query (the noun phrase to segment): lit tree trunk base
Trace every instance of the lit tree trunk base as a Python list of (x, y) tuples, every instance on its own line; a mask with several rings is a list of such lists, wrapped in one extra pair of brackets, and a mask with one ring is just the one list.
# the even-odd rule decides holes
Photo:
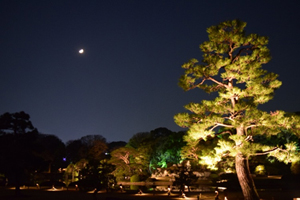
[(248, 171), (247, 161), (245, 157), (240, 153), (238, 153), (235, 159), (236, 163), (235, 161), (236, 170), (239, 181), (243, 194), (245, 200), (258, 200), (260, 199), (255, 186), (249, 170)]

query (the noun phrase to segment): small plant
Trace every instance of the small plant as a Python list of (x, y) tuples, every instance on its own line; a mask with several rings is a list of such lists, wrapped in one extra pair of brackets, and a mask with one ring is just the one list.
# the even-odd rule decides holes
[(261, 176), (267, 175), (266, 174), (265, 166), (263, 165), (258, 165), (255, 169), (255, 174)]

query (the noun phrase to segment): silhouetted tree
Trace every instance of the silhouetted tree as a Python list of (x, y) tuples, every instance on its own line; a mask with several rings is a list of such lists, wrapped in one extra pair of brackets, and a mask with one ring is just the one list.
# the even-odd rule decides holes
[(127, 143), (123, 141), (114, 141), (109, 143), (108, 144), (108, 151), (111, 152), (116, 149), (121, 148), (119, 147), (123, 147), (127, 145)]
[(39, 148), (39, 154), (44, 160), (47, 163), (48, 167), (48, 173), (50, 173), (54, 170), (52, 169), (53, 167), (56, 172), (59, 168), (66, 167), (63, 160), (66, 154), (65, 149), (65, 145), (57, 136), (53, 135), (44, 134), (40, 134), (38, 139), (37, 141)]
[(173, 182), (174, 187), (175, 186), (177, 186), (180, 188), (180, 192), (184, 193), (185, 192), (185, 185), (190, 193), (190, 186), (196, 183), (196, 182), (198, 178), (197, 176), (193, 174), (193, 172), (189, 166), (188, 167), (187, 162), (183, 162), (181, 163), (171, 167), (173, 172), (176, 172), (177, 176), (175, 176), (175, 182)]
[(141, 133), (137, 133), (132, 136), (127, 144), (127, 146), (128, 146), (132, 147), (136, 149), (140, 147), (141, 146), (142, 146), (150, 140), (151, 136), (149, 132), (139, 132)]
[(99, 135), (88, 135), (76, 140), (72, 140), (67, 142), (66, 147), (67, 157), (71, 162), (75, 163), (82, 159), (86, 159), (90, 162), (94, 162), (95, 160), (97, 162), (104, 158), (105, 158), (105, 153), (108, 147), (107, 146), (106, 140), (103, 136)]
[(107, 145), (106, 140), (103, 136), (99, 135), (88, 135), (83, 137), (78, 140), (68, 141), (66, 147), (67, 155), (67, 159), (72, 162), (69, 166), (69, 170), (68, 173), (72, 174), (72, 180), (74, 180), (74, 172), (79, 173), (79, 177), (80, 176), (84, 177), (80, 184), (85, 184), (88, 182), (98, 188), (101, 186), (108, 186), (108, 182), (111, 177), (109, 177), (109, 173), (115, 168), (106, 162), (108, 158), (105, 154), (108, 148)]
[(38, 152), (36, 141), (38, 137), (38, 132), (33, 126), (30, 120), (30, 116), (22, 111), (21, 112), (11, 113), (5, 113), (0, 116), (0, 150), (1, 154), (0, 159), (1, 162), (0, 169), (8, 178), (9, 182), (13, 182), (16, 187), (16, 194), (20, 194), (20, 184), (24, 183), (26, 174), (33, 172), (39, 163), (37, 163), (41, 158), (37, 156)]
[(80, 151), (79, 151), (82, 146), (82, 143), (80, 139), (76, 139), (78, 140), (71, 140), (66, 143), (66, 157), (68, 162), (76, 163), (77, 162), (82, 159), (81, 154), (80, 156)]

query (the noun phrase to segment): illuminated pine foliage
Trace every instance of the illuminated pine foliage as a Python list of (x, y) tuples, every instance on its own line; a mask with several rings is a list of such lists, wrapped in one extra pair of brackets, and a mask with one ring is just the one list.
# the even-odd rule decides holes
[[(263, 136), (264, 140), (269, 139), (286, 130), (295, 134), (299, 134), (299, 119), (294, 116), (288, 116), (282, 111), (276, 111), (268, 113), (257, 109), (258, 105), (266, 103), (273, 98), (274, 90), (281, 86), (281, 82), (277, 79), (278, 75), (268, 72), (262, 68), (262, 65), (268, 63), (271, 58), (269, 50), (267, 46), (269, 38), (255, 34), (246, 35), (244, 29), (247, 23), (237, 20), (223, 22), (207, 29), (209, 40), (201, 44), (200, 48), (203, 53), (203, 62), (193, 59), (181, 66), (185, 71), (184, 75), (180, 78), (179, 85), (186, 91), (197, 88), (201, 89), (208, 93), (217, 92), (218, 94), (214, 100), (204, 100), (200, 103), (190, 103), (184, 107), (190, 112), (177, 114), (174, 118), (176, 123), (180, 126), (189, 128), (186, 140), (189, 145), (194, 148), (201, 139), (206, 140), (207, 137), (216, 137), (217, 135), (228, 134), (226, 141), (220, 137), (218, 144), (213, 153), (199, 159), (203, 162), (208, 161), (211, 167), (221, 160), (223, 156), (231, 156), (235, 158), (235, 167), (245, 199), (250, 200), (259, 198), (248, 168), (248, 158), (252, 156), (269, 154), (284, 162), (293, 162), (298, 160), (296, 144), (287, 140), (287, 144), (272, 144), (262, 143), (257, 136)], [(222, 128), (227, 131), (218, 132)]]

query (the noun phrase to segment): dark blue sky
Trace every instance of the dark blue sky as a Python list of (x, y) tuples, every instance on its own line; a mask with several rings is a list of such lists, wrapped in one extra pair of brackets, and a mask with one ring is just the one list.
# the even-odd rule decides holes
[[(173, 115), (184, 110), (183, 106), (192, 101), (200, 101), (210, 97), (200, 90), (185, 92), (176, 84), (183, 71), (180, 65), (192, 58), (201, 59), (202, 55), (198, 45), (207, 40), (206, 28), (224, 21), (238, 18), (247, 22), (246, 32), (269, 36), (270, 40), (269, 46), (273, 59), (269, 64), (265, 65), (265, 69), (279, 74), (279, 78), (283, 83), (282, 87), (277, 91), (274, 99), (262, 108), (266, 110), (300, 111), (299, 77), (300, 15), (298, 1), (246, 1), (156, 0), (81, 0), (48, 0), (0, 0), (0, 92), (1, 96), (0, 113), (24, 111), (29, 114), (34, 125), (41, 133), (57, 135), (63, 142), (88, 135), (100, 134), (110, 141), (127, 141), (137, 132), (147, 132), (159, 127), (165, 127), (173, 131), (183, 130), (173, 122)], [(86, 49), (84, 54), (77, 53), (80, 48)]]

